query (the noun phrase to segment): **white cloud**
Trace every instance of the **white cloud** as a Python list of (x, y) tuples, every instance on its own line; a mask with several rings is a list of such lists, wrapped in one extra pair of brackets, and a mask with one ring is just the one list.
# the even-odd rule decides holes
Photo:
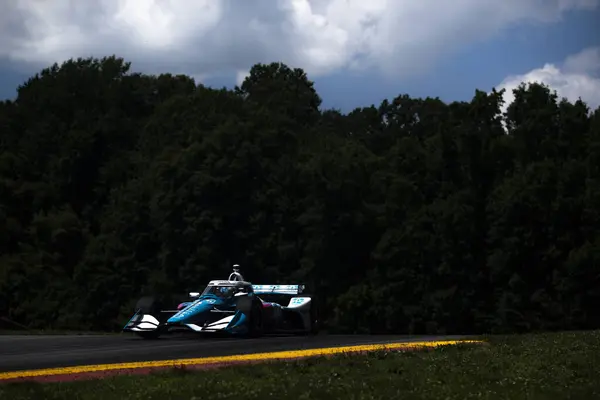
[(593, 74), (600, 72), (600, 47), (590, 47), (592, 48), (585, 49), (578, 53), (570, 56), (565, 60), (563, 69), (568, 72), (572, 73)]
[(587, 103), (592, 110), (600, 106), (600, 47), (592, 47), (584, 50), (567, 58), (561, 65), (547, 64), (540, 68), (535, 69), (521, 75), (508, 76), (496, 89), (506, 89), (504, 96), (505, 103), (503, 112), (514, 99), (512, 91), (523, 82), (528, 83), (538, 82), (548, 86), (558, 94), (559, 98), (565, 97), (571, 101), (575, 101), (580, 98)]
[(236, 85), (241, 86), (245, 79), (245, 78), (249, 76), (249, 71), (245, 70), (246, 71), (238, 71), (236, 75)]
[(314, 76), (349, 67), (354, 68), (376, 67), (388, 73), (398, 75), (422, 72), (444, 53), (477, 40), (483, 40), (517, 23), (554, 21), (568, 10), (597, 7), (600, 0), (457, 0), (445, 2), (437, 0), (131, 0), (14, 0), (6, 1), (0, 19), (0, 57), (38, 65), (59, 62), (71, 57), (116, 54), (134, 62), (137, 68), (150, 72), (165, 71), (201, 76), (230, 71), (232, 76), (258, 62), (282, 61), (291, 65), (301, 67)]

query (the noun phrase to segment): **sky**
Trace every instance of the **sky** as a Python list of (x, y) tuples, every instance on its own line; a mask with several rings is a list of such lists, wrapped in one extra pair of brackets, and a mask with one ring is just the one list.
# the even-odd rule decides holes
[(207, 86), (230, 87), (240, 83), (253, 64), (277, 61), (305, 70), (323, 99), (323, 108), (335, 108), (345, 112), (406, 94), (416, 97), (439, 97), (445, 101), (470, 100), (476, 90), (507, 89), (505, 100), (511, 101), (511, 90), (522, 82), (542, 82), (571, 100), (584, 99), (592, 109), (600, 106), (600, 26), (600, 0), (235, 0), (11, 0), (0, 15), (0, 98), (15, 98), (17, 86), (43, 68), (70, 58), (115, 55), (132, 62), (132, 70), (150, 73), (186, 73)]

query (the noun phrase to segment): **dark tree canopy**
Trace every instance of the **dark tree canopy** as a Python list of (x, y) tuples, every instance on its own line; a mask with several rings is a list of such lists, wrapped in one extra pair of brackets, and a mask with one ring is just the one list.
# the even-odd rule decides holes
[(600, 110), (591, 111), (583, 101), (568, 102), (541, 84), (523, 85), (514, 91), (515, 100), (502, 116), (502, 92), (475, 92), (472, 101), (447, 104), (438, 99), (403, 96), (345, 114), (320, 108), (322, 101), (304, 72), (279, 63), (254, 65), (244, 83), (232, 90), (207, 88), (182, 75), (151, 76), (132, 72), (124, 59), (109, 57), (102, 59), (77, 59), (47, 68), (20, 86), (16, 100), (0, 102), (0, 318), (12, 326), (73, 329), (120, 329), (138, 297), (152, 292), (180, 292), (199, 289), (210, 279), (226, 276), (232, 263), (242, 264), (245, 276), (255, 283), (304, 282), (319, 296), (328, 329), (349, 332), (468, 333), (600, 328), (600, 145)]

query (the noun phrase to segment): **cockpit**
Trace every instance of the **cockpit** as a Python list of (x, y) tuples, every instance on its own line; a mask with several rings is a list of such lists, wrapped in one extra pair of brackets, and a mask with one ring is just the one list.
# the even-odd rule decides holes
[(250, 293), (250, 286), (232, 285), (208, 285), (202, 294), (202, 296), (209, 295), (215, 296), (221, 298), (230, 298), (234, 296), (239, 293)]
[[(252, 286), (249, 282), (245, 282), (240, 272), (240, 268), (238, 264), (233, 265), (233, 274), (232, 272), (227, 280), (219, 280), (211, 281), (201, 294), (195, 292), (193, 297), (204, 296), (213, 296), (226, 299), (239, 295), (246, 294), (253, 292)], [(189, 296), (193, 296), (191, 292)]]

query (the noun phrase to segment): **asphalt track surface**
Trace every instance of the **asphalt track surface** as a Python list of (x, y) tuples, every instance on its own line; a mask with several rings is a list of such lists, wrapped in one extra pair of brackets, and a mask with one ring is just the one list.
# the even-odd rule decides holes
[(333, 347), (404, 342), (470, 339), (465, 336), (449, 336), (331, 335), (305, 336), (266, 336), (255, 339), (200, 337), (193, 334), (173, 334), (157, 340), (145, 340), (129, 334), (112, 335), (0, 335), (0, 372), (16, 371), (36, 369), (114, 363), (225, 356), (269, 352), (312, 349)]

